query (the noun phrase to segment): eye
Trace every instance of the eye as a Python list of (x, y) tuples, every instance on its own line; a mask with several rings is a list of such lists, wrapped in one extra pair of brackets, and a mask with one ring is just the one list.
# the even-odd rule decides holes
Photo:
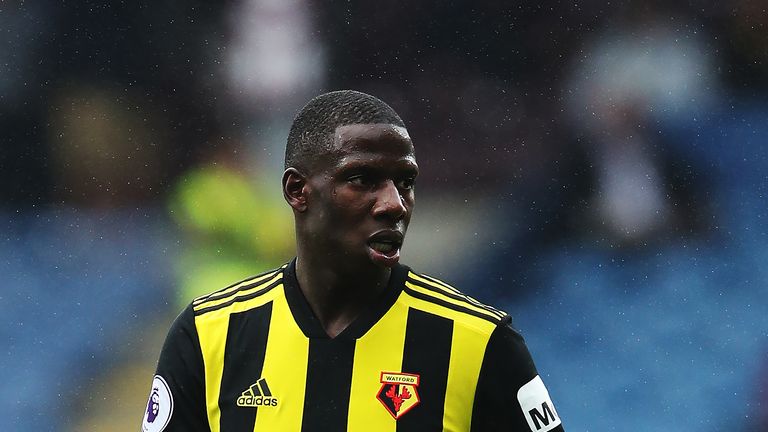
[(408, 178), (404, 179), (403, 179), (398, 182), (397, 186), (399, 189), (406, 190), (412, 190), (414, 186), (415, 182), (415, 178), (411, 177)]
[(372, 182), (369, 176), (361, 174), (356, 174), (358, 175), (353, 175), (347, 178), (347, 181), (352, 184), (358, 186), (367, 186), (371, 185)]

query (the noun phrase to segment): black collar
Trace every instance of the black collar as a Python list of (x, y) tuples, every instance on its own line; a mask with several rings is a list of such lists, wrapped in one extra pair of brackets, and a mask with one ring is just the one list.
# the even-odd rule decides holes
[[(387, 287), (375, 303), (364, 311), (346, 328), (334, 339), (357, 339), (363, 336), (375, 323), (379, 321), (395, 302), (403, 288), (409, 270), (408, 266), (397, 264), (392, 270)], [(283, 281), (288, 305), (296, 322), (307, 338), (321, 338), (328, 339), (329, 337), (316, 317), (300, 289), (295, 270), (296, 257), (285, 268)]]

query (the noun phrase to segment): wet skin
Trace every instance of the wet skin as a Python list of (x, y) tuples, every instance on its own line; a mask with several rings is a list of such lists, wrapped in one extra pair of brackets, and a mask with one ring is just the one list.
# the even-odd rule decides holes
[(331, 151), (307, 174), (289, 168), (283, 176), (284, 193), (296, 216), (297, 240), (298, 247), (297, 275), (302, 291), (330, 335), (347, 326), (363, 308), (374, 301), (386, 286), (391, 268), (399, 262), (400, 251), (415, 203), (413, 185), (418, 172), (412, 143), (404, 128), (386, 124), (356, 124), (338, 127), (335, 132)]

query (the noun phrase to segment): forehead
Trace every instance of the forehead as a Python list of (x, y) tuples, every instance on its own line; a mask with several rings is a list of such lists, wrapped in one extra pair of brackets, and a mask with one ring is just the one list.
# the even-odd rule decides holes
[(403, 127), (390, 124), (354, 124), (336, 127), (334, 134), (331, 151), (344, 156), (356, 153), (399, 155), (413, 157), (414, 151), (413, 145), (407, 130)]

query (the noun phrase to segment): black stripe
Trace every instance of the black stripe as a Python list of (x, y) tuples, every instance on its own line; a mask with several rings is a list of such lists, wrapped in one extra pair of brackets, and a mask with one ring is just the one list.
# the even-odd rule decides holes
[(421, 274), (417, 274), (418, 276), (444, 287), (451, 292), (457, 293), (464, 296), (466, 300), (472, 304), (486, 309), (497, 314), (501, 317), (507, 315), (507, 313), (493, 306), (485, 304), (475, 299), (470, 298), (470, 297), (453, 287), (444, 282), (427, 275)]
[[(212, 300), (214, 296), (219, 296), (219, 298), (226, 297), (226, 295), (221, 295), (219, 294), (233, 287), (246, 282), (250, 280), (254, 280), (262, 277), (266, 275), (271, 273), (275, 273), (284, 268), (287, 264), (276, 269), (272, 269), (256, 275), (248, 277), (237, 282), (231, 284), (225, 287), (208, 294), (200, 296), (193, 301), (193, 304), (196, 306), (209, 300)], [(236, 292), (236, 290), (232, 292)]]
[(258, 382), (260, 388), (263, 395), (264, 396), (270, 397), (273, 395), (272, 394), (268, 386), (265, 378), (261, 378)]
[[(208, 302), (216, 300), (232, 296), (241, 291), (249, 289), (264, 283), (273, 277), (277, 276), (279, 272), (273, 270), (273, 271), (262, 274), (242, 281), (232, 285), (224, 289), (208, 295), (208, 296), (195, 302), (195, 307)], [(254, 281), (245, 285), (244, 285), (233, 291), (225, 292), (226, 290), (249, 281), (250, 280)], [(270, 277), (263, 277), (268, 276)]]
[(195, 315), (198, 316), (203, 314), (209, 312), (221, 309), (231, 305), (237, 302), (240, 302), (252, 299), (261, 295), (264, 294), (280, 284), (282, 282), (282, 278), (278, 279), (267, 286), (250, 294), (236, 297), (224, 303), (209, 307), (200, 309), (195, 311)]
[(497, 324), (501, 322), (501, 320), (480, 312), (436, 298), (432, 296), (418, 292), (406, 286), (403, 289), (409, 295), (416, 298), (440, 305), (453, 310), (475, 316), (486, 320), (492, 323)]
[(256, 414), (256, 408), (250, 407), (242, 407), (235, 405), (238, 397), (260, 379), (263, 367), (272, 310), (271, 302), (260, 307), (243, 312), (234, 314), (230, 316), (223, 362), (223, 369), (219, 400), (219, 406), (221, 411), (220, 430), (225, 431), (254, 430)]
[(408, 314), (403, 355), (402, 372), (420, 375), (417, 390), (419, 395), (420, 403), (404, 414), (397, 421), (397, 432), (420, 431), (432, 431), (443, 430), (443, 414), (452, 342), (453, 326), (453, 321), (449, 319), (411, 308)]
[(466, 297), (462, 294), (458, 294), (454, 292), (443, 290), (436, 287), (414, 279), (409, 277), (408, 281), (423, 288), (431, 291), (437, 293), (441, 294), (448, 297), (485, 310), (489, 313), (501, 319), (503, 315), (496, 311), (492, 310), (485, 306), (485, 305), (473, 302)]
[(302, 432), (346, 431), (347, 422), (355, 344), (355, 340), (343, 339), (318, 339), (312, 338), (309, 344), (309, 353), (302, 425)]

